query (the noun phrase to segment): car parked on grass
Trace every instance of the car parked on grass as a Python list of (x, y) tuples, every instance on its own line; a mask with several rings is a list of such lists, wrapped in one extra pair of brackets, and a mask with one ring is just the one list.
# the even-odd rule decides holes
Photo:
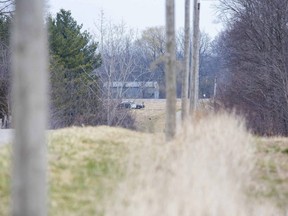
[(140, 104), (136, 104), (135, 102), (131, 101), (124, 101), (119, 104), (117, 106), (118, 109), (141, 109), (145, 107), (144, 103)]
[(144, 102), (141, 103), (143, 104), (136, 104), (136, 109), (140, 109), (145, 108)]

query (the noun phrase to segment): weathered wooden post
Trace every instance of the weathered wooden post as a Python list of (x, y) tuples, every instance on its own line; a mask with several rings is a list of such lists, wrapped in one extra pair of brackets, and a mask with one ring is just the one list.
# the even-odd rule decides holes
[(165, 130), (166, 140), (169, 141), (173, 139), (175, 135), (176, 131), (176, 68), (175, 35), (175, 4), (174, 0), (166, 0), (166, 58), (165, 74), (166, 86), (166, 119)]
[(47, 37), (46, 30), (44, 26), (43, 7), (43, 0), (16, 0), (15, 22), (13, 26), (12, 37), (12, 49), (13, 55), (12, 59), (13, 81), (13, 123), (15, 130), (15, 139), (13, 144), (12, 165), (12, 198), (11, 207), (13, 216), (43, 216), (47, 215), (46, 203), (47, 205), (46, 192), (47, 183), (46, 180), (46, 154), (47, 148), (45, 139), (48, 104), (47, 89)]
[(182, 112), (181, 111), (182, 122), (187, 118), (188, 114), (188, 85), (190, 66), (189, 62), (190, 58), (190, 0), (185, 0), (185, 29), (184, 48), (184, 60), (183, 64), (184, 68), (184, 71), (182, 79), (182, 100), (181, 104)]
[(194, 114), (196, 110), (198, 101), (199, 87), (199, 58), (200, 38), (200, 30), (199, 26), (200, 20), (200, 4), (198, 0), (194, 0), (193, 25), (193, 40), (192, 61), (192, 71), (190, 79), (190, 114)]

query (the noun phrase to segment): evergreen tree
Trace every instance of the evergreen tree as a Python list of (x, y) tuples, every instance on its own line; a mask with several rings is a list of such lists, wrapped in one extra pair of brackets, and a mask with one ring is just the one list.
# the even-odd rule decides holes
[(101, 55), (96, 53), (98, 44), (92, 40), (91, 35), (86, 31), (81, 31), (83, 25), (78, 25), (72, 16), (70, 11), (66, 11), (62, 9), (56, 16), (56, 18), (49, 17), (48, 20), (50, 39), (50, 52), (51, 64), (50, 68), (51, 72), (51, 82), (52, 90), (51, 95), (52, 121), (51, 123), (52, 127), (66, 127), (64, 126), (87, 124), (92, 125), (99, 124), (99, 111), (101, 104), (99, 97), (97, 79), (91, 72), (101, 65)]
[(55, 19), (51, 17), (48, 18), (50, 37), (50, 44), (51, 54), (67, 69), (80, 73), (84, 70), (89, 72), (101, 65), (101, 58), (99, 54), (96, 54), (98, 43), (94, 42), (90, 34), (86, 31), (81, 32), (82, 25), (78, 25), (72, 16), (70, 11), (66, 11), (61, 9), (59, 13), (57, 14)]

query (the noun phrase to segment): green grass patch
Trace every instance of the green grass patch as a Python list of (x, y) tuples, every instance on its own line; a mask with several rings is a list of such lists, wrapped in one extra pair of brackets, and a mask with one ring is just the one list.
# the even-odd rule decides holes
[[(52, 131), (49, 135), (49, 141), (48, 145), (49, 153), (48, 157), (49, 161), (49, 215), (57, 216), (104, 215), (104, 209), (118, 185), (125, 176), (130, 154), (135, 155), (132, 166), (137, 167), (138, 159), (141, 159), (141, 151), (138, 152), (138, 146), (142, 146), (146, 143), (159, 144), (162, 139), (162, 134), (149, 134), (132, 131), (119, 128), (103, 127), (89, 127), (87, 128), (71, 128)], [(254, 140), (257, 145), (256, 156), (257, 164), (255, 176), (256, 185), (251, 195), (258, 199), (267, 199), (274, 202), (279, 206), (284, 207), (288, 205), (288, 138), (258, 138)], [(10, 158), (11, 148), (7, 146), (0, 149), (0, 216), (9, 215), (10, 185)], [(161, 129), (163, 125), (164, 114), (158, 114), (153, 116), (154, 124), (155, 129)], [(159, 159), (159, 155), (151, 155), (151, 160)]]
[(259, 138), (259, 137), (255, 139), (257, 146), (257, 181), (258, 185), (257, 186), (256, 193), (257, 197), (265, 198), (271, 201), (275, 202), (276, 205), (283, 208), (286, 208), (288, 204), (288, 158), (287, 154), (288, 144), (288, 138), (282, 138), (278, 137), (270, 138)]
[[(49, 153), (48, 157), (49, 161), (49, 215), (54, 216), (99, 215), (103, 215), (103, 207), (105, 204), (105, 200), (108, 200), (114, 190), (125, 174), (125, 170), (128, 160), (127, 156), (131, 145), (140, 145), (147, 140), (147, 136), (152, 136), (147, 134), (135, 132), (119, 128), (102, 127), (90, 128), (72, 128), (59, 130), (51, 132), (49, 136)], [(9, 210), (10, 190), (10, 147), (4, 147), (0, 149), (0, 195), (1, 199), (0, 206), (0, 215), (8, 215)]]
[(0, 148), (0, 200), (0, 215), (9, 215), (9, 210), (8, 205), (9, 207), (10, 191), (10, 159), (11, 151), (10, 147), (7, 146), (5, 147)]

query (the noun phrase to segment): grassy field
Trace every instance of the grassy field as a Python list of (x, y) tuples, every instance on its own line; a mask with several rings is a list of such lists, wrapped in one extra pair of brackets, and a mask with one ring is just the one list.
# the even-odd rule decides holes
[[(138, 128), (146, 132), (137, 132), (123, 129), (102, 126), (98, 127), (70, 128), (54, 131), (49, 134), (49, 215), (58, 216), (99, 215), (152, 216), (156, 215), (179, 216), (191, 215), (200, 216), (207, 215), (268, 216), (272, 215), (281, 216), (287, 215), (288, 197), (288, 139), (277, 137), (272, 138), (254, 137), (247, 132), (242, 121), (226, 115), (207, 116), (193, 125), (189, 124), (179, 132), (175, 141), (168, 144), (164, 144), (163, 128), (164, 114), (163, 109), (166, 104), (162, 101), (145, 101), (146, 109), (133, 111), (137, 118)], [(0, 216), (9, 215), (10, 173), (10, 146), (0, 148)]]
[[(106, 199), (110, 197), (112, 192), (117, 186), (125, 174), (128, 159), (129, 149), (142, 145), (152, 138), (150, 134), (139, 133), (119, 128), (112, 128), (103, 126), (95, 128), (90, 127), (84, 128), (71, 128), (54, 131), (50, 133), (49, 140), (49, 175), (50, 215), (56, 216), (87, 215), (103, 215), (103, 207)], [(9, 161), (11, 149), (7, 146), (0, 149), (0, 195), (1, 199), (0, 206), (0, 216), (8, 215), (10, 187), (10, 165)], [(153, 136), (153, 139), (156, 143), (160, 136)]]
[(267, 198), (282, 208), (287, 208), (288, 204), (288, 138), (278, 137), (267, 138), (263, 138), (255, 137), (254, 141), (257, 147), (257, 152), (256, 156), (257, 160), (257, 178), (261, 183), (263, 187), (259, 189), (256, 195), (258, 197)]
[[(156, 100), (152, 99), (143, 99), (141, 100), (136, 100), (136, 102), (140, 103), (144, 102), (145, 106), (145, 109), (135, 110), (133, 110), (134, 115), (136, 119), (137, 127), (138, 130), (143, 132), (154, 133), (162, 133), (164, 130), (165, 118), (165, 114), (164, 110), (165, 110), (166, 101), (163, 99)], [(181, 109), (181, 100), (177, 99), (176, 109), (179, 110)]]

